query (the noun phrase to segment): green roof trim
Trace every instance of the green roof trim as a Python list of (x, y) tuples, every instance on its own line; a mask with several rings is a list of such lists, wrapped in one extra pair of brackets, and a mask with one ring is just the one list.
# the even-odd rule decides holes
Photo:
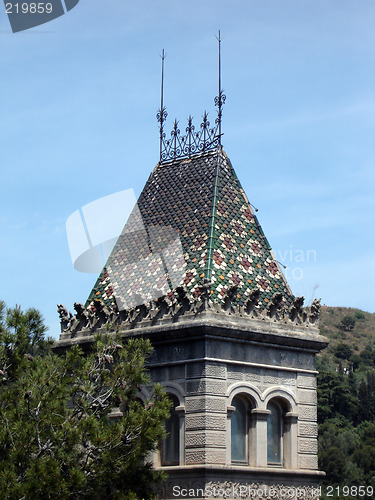
[(211, 280), (212, 268), (212, 263), (214, 247), (215, 227), (215, 221), (217, 210), (218, 197), (219, 181), (220, 163), (218, 160), (216, 167), (215, 181), (213, 190), (212, 209), (210, 220), (209, 231), (209, 236), (207, 248), (207, 259), (206, 264), (205, 275), (206, 279)]

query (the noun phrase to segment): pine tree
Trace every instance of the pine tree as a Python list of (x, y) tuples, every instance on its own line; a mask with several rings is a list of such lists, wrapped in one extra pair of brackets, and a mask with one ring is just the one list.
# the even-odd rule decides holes
[[(162, 475), (154, 471), (146, 461), (148, 453), (155, 449), (164, 434), (163, 422), (168, 415), (169, 403), (160, 385), (153, 386), (153, 394), (150, 400), (143, 402), (138, 397), (140, 388), (151, 385), (145, 369), (145, 362), (152, 349), (150, 342), (142, 339), (130, 339), (125, 345), (112, 332), (97, 337), (90, 353), (84, 355), (78, 347), (71, 348), (61, 357), (51, 351), (52, 340), (44, 338), (46, 330), (40, 313), (34, 309), (24, 312), (18, 307), (6, 311), (4, 304), (0, 303), (0, 489), (3, 498), (12, 499), (28, 498), (33, 499), (94, 499), (149, 498), (153, 496), (153, 484), (162, 479)], [(108, 416), (114, 407), (120, 408), (123, 416), (115, 420)]]

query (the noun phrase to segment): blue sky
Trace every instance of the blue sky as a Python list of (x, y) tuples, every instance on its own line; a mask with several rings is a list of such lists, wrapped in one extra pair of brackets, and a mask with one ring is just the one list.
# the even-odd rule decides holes
[(214, 98), (217, 94), (217, 30), (222, 32), (222, 81), (227, 98), (223, 116), (223, 145), (251, 202), (259, 209), (258, 218), (278, 259), (286, 265), (289, 284), (296, 295), (305, 295), (307, 303), (318, 296), (326, 305), (356, 307), (375, 313), (374, 287), (375, 275), (375, 140), (375, 2), (371, 0), (198, 0), (163, 1), (151, 0), (82, 0), (66, 15), (34, 29), (13, 34), (4, 10), (0, 7), (0, 121), (0, 189), (1, 267), (0, 296), (9, 306), (36, 307), (44, 314), (51, 335), (57, 337), (60, 329), (55, 305), (60, 302), (72, 310), (74, 301), (85, 302), (97, 276), (76, 271), (71, 263), (65, 227), (68, 216), (87, 203), (121, 190), (133, 188), (138, 196), (158, 158), (158, 129), (155, 116), (160, 100), (160, 52), (166, 50), (165, 101), (168, 112), (167, 133), (176, 116), (183, 128), (190, 112), (198, 126), (204, 110), (215, 120)]

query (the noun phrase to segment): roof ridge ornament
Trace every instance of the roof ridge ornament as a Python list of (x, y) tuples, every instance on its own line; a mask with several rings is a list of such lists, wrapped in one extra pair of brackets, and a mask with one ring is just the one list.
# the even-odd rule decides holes
[(220, 29), (217, 37), (219, 49), (218, 58), (219, 69), (218, 73), (219, 81), (219, 91), (218, 96), (216, 96), (214, 100), (215, 106), (218, 106), (218, 115), (215, 121), (218, 127), (219, 133), (219, 143), (221, 146), (221, 138), (222, 132), (221, 134), (222, 111), (222, 107), (226, 100), (226, 96), (223, 91), (221, 87), (221, 44), (222, 38), (221, 40)]
[(164, 122), (167, 118), (168, 114), (165, 107), (164, 108), (163, 97), (164, 75), (164, 67), (165, 53), (163, 48), (161, 59), (162, 59), (162, 66), (161, 89), (161, 101), (160, 108), (157, 113), (156, 118), (157, 116), (157, 120), (160, 124), (159, 130), (160, 132), (160, 161), (162, 156), (163, 141), (165, 137), (165, 134), (163, 129), (164, 127)]
[(218, 108), (217, 118), (215, 120), (215, 124), (212, 128), (208, 119), (208, 114), (205, 110), (199, 130), (195, 131), (191, 115), (188, 117), (188, 125), (185, 129), (186, 135), (181, 135), (177, 119), (175, 119), (173, 129), (170, 135), (168, 139), (164, 130), (164, 123), (168, 115), (164, 102), (164, 67), (165, 53), (163, 48), (161, 59), (162, 59), (161, 89), (161, 104), (156, 116), (157, 120), (159, 124), (160, 140), (159, 162), (161, 163), (179, 158), (188, 157), (189, 159), (192, 155), (215, 149), (219, 146), (221, 147), (221, 138), (222, 108), (226, 100), (226, 97), (221, 86), (221, 38), (219, 29), (219, 36), (217, 38), (219, 46), (219, 93), (214, 99), (214, 103)]
[(238, 305), (237, 296), (237, 286), (232, 286), (226, 289), (223, 302), (213, 300), (210, 293), (212, 284), (210, 280), (204, 279), (197, 288), (195, 294), (191, 294), (185, 286), (179, 286), (171, 293), (145, 303), (141, 304), (119, 311), (116, 305), (112, 306), (105, 306), (101, 300), (94, 300), (94, 308), (84, 306), (79, 303), (73, 304), (77, 314), (68, 313), (66, 307), (60, 304), (57, 306), (61, 324), (61, 339), (87, 336), (91, 335), (98, 329), (112, 326), (117, 328), (132, 329), (148, 325), (152, 326), (159, 320), (163, 320), (175, 322), (180, 320), (183, 315), (194, 319), (205, 311), (217, 314), (234, 316), (234, 319), (257, 320), (309, 329), (315, 329), (310, 333), (318, 333), (317, 329), (321, 307), (320, 300), (315, 299), (309, 307), (303, 307), (304, 297), (295, 297), (291, 305), (283, 303), (283, 293), (275, 293), (266, 309), (260, 309), (260, 292), (259, 288), (251, 290), (244, 305)]

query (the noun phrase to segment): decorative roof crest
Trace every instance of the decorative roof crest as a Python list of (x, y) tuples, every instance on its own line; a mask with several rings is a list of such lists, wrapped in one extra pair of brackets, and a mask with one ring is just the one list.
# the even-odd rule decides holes
[(221, 146), (221, 136), (222, 108), (226, 100), (226, 97), (221, 86), (221, 38), (219, 29), (219, 35), (217, 38), (219, 46), (219, 90), (218, 94), (214, 99), (214, 103), (218, 108), (217, 116), (214, 126), (211, 127), (207, 112), (204, 112), (199, 130), (196, 132), (190, 115), (188, 119), (188, 125), (185, 130), (186, 135), (181, 135), (177, 119), (175, 119), (173, 129), (170, 135), (171, 137), (167, 138), (164, 128), (164, 123), (168, 115), (164, 102), (163, 92), (164, 80), (164, 66), (165, 54), (163, 49), (161, 58), (162, 62), (161, 95), (161, 104), (156, 116), (159, 125), (160, 139), (160, 155), (159, 159), (160, 163), (167, 161), (185, 157), (190, 157), (195, 154), (211, 150)]
[(191, 295), (184, 286), (177, 287), (172, 293), (122, 311), (118, 310), (117, 306), (105, 306), (101, 300), (94, 300), (93, 307), (86, 308), (80, 303), (74, 303), (75, 315), (67, 311), (66, 307), (59, 303), (58, 308), (61, 324), (61, 331), (65, 338), (90, 335), (100, 328), (112, 325), (126, 329), (133, 329), (137, 327), (154, 325), (156, 321), (163, 320), (175, 322), (186, 316), (192, 320), (207, 311), (216, 314), (233, 316), (233, 319), (257, 320), (280, 324), (293, 325), (306, 328), (317, 327), (321, 307), (320, 300), (314, 300), (310, 307), (303, 307), (304, 297), (295, 297), (291, 306), (282, 303), (282, 293), (275, 293), (266, 309), (260, 309), (259, 289), (253, 289), (243, 306), (239, 306), (236, 299), (237, 287), (233, 286), (226, 290), (223, 302), (212, 300), (211, 292), (212, 283), (205, 278), (200, 284), (195, 294)]

